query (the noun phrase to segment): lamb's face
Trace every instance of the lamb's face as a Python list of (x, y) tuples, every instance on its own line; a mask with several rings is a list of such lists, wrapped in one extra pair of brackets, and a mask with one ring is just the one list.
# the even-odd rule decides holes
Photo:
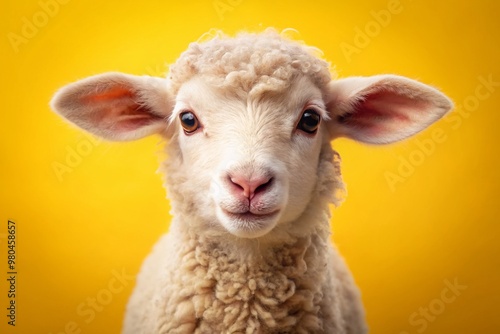
[(255, 96), (248, 94), (229, 95), (216, 87), (212, 87), (198, 76), (181, 86), (177, 95), (172, 120), (177, 130), (179, 155), (170, 159), (181, 159), (176, 163), (188, 181), (182, 189), (183, 197), (188, 198), (205, 220), (221, 225), (229, 232), (239, 237), (254, 238), (266, 234), (278, 224), (294, 220), (302, 213), (309, 202), (316, 183), (319, 154), (324, 135), (321, 123), (327, 117), (320, 90), (312, 84), (307, 77), (300, 78), (285, 92), (269, 92)]
[[(236, 38), (217, 38), (205, 43), (193, 44), (170, 69), (169, 78), (157, 78), (119, 73), (104, 73), (65, 86), (53, 98), (51, 107), (67, 120), (96, 135), (111, 140), (131, 140), (158, 133), (167, 138), (171, 155), (167, 164), (167, 185), (174, 205), (193, 224), (200, 220), (208, 227), (225, 230), (237, 236), (249, 238), (263, 236), (279, 224), (292, 221), (302, 214), (311, 200), (318, 176), (318, 162), (322, 145), (338, 137), (345, 137), (371, 144), (391, 143), (408, 137), (422, 130), (444, 115), (454, 104), (438, 90), (413, 80), (393, 75), (380, 75), (369, 77), (354, 77), (331, 81), (327, 63), (313, 56), (308, 47), (282, 38), (274, 33), (244, 35)], [(216, 82), (225, 84), (222, 89)]]

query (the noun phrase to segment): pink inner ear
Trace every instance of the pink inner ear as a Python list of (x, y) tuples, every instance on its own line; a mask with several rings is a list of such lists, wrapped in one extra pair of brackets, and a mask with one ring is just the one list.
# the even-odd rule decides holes
[(130, 91), (131, 90), (124, 87), (117, 86), (98, 94), (92, 94), (84, 97), (85, 102), (93, 102), (95, 103), (108, 101), (113, 100), (119, 98), (131, 98), (135, 95)]
[(98, 124), (110, 130), (121, 132), (127, 132), (136, 130), (141, 127), (148, 125), (155, 121), (162, 119), (162, 117), (153, 114), (151, 109), (144, 105), (137, 102), (137, 98), (134, 92), (127, 87), (120, 86), (116, 86), (100, 93), (87, 95), (82, 97), (82, 102), (87, 105), (93, 107), (94, 112), (88, 115), (93, 118), (93, 123)]
[(120, 118), (119, 123), (119, 130), (126, 131), (130, 131), (135, 130), (140, 127), (148, 125), (155, 121), (163, 119), (162, 117), (151, 114), (146, 108), (139, 108), (144, 110), (146, 110), (142, 113), (131, 115), (124, 115)]
[(411, 126), (416, 122), (425, 117), (425, 110), (429, 107), (429, 103), (417, 98), (412, 98), (408, 96), (399, 95), (394, 91), (386, 89), (382, 89), (375, 92), (366, 94), (355, 103), (353, 112), (338, 116), (339, 123), (344, 124), (356, 132), (362, 132), (363, 136), (376, 137), (384, 137), (396, 132), (402, 131)]

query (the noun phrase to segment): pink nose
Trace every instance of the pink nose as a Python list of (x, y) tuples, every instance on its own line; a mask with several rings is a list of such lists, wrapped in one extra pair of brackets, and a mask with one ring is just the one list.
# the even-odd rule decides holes
[(261, 176), (253, 177), (249, 179), (243, 176), (238, 175), (230, 176), (230, 180), (233, 186), (233, 188), (236, 192), (240, 192), (242, 195), (250, 200), (257, 194), (263, 192), (268, 188), (272, 181), (272, 177), (265, 176)]

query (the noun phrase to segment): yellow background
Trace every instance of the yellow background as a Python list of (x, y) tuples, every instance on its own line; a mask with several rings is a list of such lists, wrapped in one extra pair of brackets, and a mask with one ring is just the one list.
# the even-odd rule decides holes
[[(500, 82), (500, 1), (461, 1), (403, 0), (396, 6), (385, 1), (271, 1), (267, 0), (141, 1), (104, 1), (72, 0), (55, 8), (42, 5), (56, 0), (3, 1), (0, 24), (1, 76), (0, 155), (0, 333), (117, 333), (121, 327), (125, 304), (134, 285), (129, 276), (137, 273), (141, 262), (169, 222), (169, 209), (157, 170), (158, 137), (130, 143), (104, 143), (83, 135), (53, 114), (47, 105), (55, 90), (68, 82), (102, 72), (115, 70), (136, 74), (161, 75), (187, 46), (213, 27), (231, 34), (243, 29), (258, 30), (269, 26), (298, 29), (297, 37), (323, 50), (326, 58), (334, 64), (341, 76), (398, 73), (433, 84), (450, 96), (462, 110), (410, 140), (385, 147), (372, 147), (343, 140), (333, 143), (343, 156), (343, 170), (349, 193), (347, 200), (334, 214), (335, 241), (347, 260), (362, 291), (371, 333), (391, 334), (436, 333), (500, 333), (499, 158), (500, 86), (483, 87), (479, 78)], [(6, 228), (8, 219), (16, 221), (18, 244), (17, 327), (6, 326)], [(53, 163), (66, 164), (74, 149), (81, 158), (73, 157), (71, 170), (57, 176)], [(373, 13), (396, 8), (393, 13), (378, 24)], [(31, 36), (15, 47), (8, 39), (23, 34)], [(456, 295), (445, 289), (456, 281), (463, 288)], [(91, 318), (88, 303), (95, 297), (99, 308)], [(116, 271), (127, 273), (123, 282), (115, 280)], [(35, 32), (23, 26), (38, 23)], [(427, 319), (419, 313), (430, 307)], [(400, 175), (392, 185), (387, 178)]]

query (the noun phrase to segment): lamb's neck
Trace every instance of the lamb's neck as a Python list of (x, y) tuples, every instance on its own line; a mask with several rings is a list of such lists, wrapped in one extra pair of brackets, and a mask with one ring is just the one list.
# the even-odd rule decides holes
[[(171, 319), (164, 325), (166, 333), (180, 326), (179, 321), (185, 322), (186, 317), (191, 316), (193, 325), (191, 332), (196, 328), (201, 333), (223, 333), (230, 326), (237, 328), (237, 332), (243, 332), (249, 328), (254, 328), (254, 333), (277, 332), (269, 330), (279, 328), (282, 333), (291, 333), (299, 326), (304, 332), (319, 333), (320, 320), (308, 321), (317, 316), (324, 293), (323, 289), (329, 277), (327, 261), (330, 255), (328, 219), (325, 213), (324, 219), (316, 221), (308, 221), (310, 227), (307, 231), (288, 226), (281, 231), (280, 228), (271, 231), (268, 238), (244, 239), (225, 234), (196, 233), (196, 229), (189, 228), (187, 222), (178, 217), (172, 224), (169, 236), (170, 250), (176, 254), (166, 254), (170, 258), (165, 279), (167, 285), (177, 287), (167, 294), (165, 299), (159, 301), (163, 319)], [(298, 225), (307, 226), (304, 221), (296, 221)], [(296, 321), (304, 318), (304, 323)], [(189, 314), (183, 311), (189, 310)]]

